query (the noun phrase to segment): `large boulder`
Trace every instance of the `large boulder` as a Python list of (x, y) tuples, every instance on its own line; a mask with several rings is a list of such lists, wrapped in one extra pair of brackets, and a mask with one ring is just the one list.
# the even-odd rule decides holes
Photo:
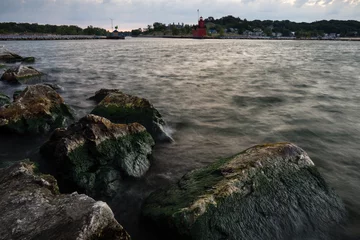
[(95, 93), (94, 97), (91, 98), (99, 103), (91, 113), (100, 116), (107, 118), (113, 122), (118, 123), (123, 123), (125, 124), (137, 122), (143, 125), (153, 137), (155, 141), (172, 142), (172, 138), (168, 135), (164, 129), (166, 125), (161, 115), (147, 99), (142, 98), (125, 94), (118, 90), (114, 89), (102, 89)]
[(239, 154), (229, 158), (220, 160), (205, 168), (188, 173), (177, 183), (165, 190), (160, 190), (150, 195), (144, 204), (143, 215), (150, 225), (157, 226), (162, 234), (173, 239), (260, 239), (327, 239), (336, 238), (336, 228), (341, 224), (345, 217), (345, 210), (341, 201), (327, 185), (304, 150), (290, 143), (277, 143), (279, 144), (261, 145), (250, 148)]
[(122, 180), (127, 177), (131, 177), (138, 178), (144, 175), (150, 167), (150, 163), (149, 159), (154, 142), (151, 136), (142, 125), (135, 123), (127, 125), (123, 124), (115, 124), (104, 118), (93, 115), (88, 115), (65, 129), (56, 129), (48, 142), (43, 145), (40, 150), (41, 154), (46, 158), (49, 164), (55, 167), (55, 177), (58, 179), (60, 187), (66, 191), (70, 191), (78, 190), (94, 197), (111, 197), (119, 190), (122, 184)]
[(7, 95), (0, 93), (0, 107), (3, 107), (5, 105), (10, 104), (10, 99)]
[(103, 240), (107, 239), (120, 240), (128, 240), (130, 237), (120, 224), (114, 219), (113, 213), (107, 204), (103, 202), (94, 200), (86, 195), (74, 193), (70, 194), (59, 194), (58, 187), (55, 179), (51, 175), (34, 174), (35, 166), (29, 162), (21, 162), (15, 164), (11, 167), (0, 169), (0, 208), (1, 212), (0, 223), (0, 239), (25, 240), (37, 239), (42, 240), (48, 239), (57, 240), (63, 239), (72, 240)]
[(40, 82), (43, 75), (42, 73), (35, 69), (34, 68), (21, 65), (20, 65), (6, 70), (1, 77), (0, 80), (9, 84), (13, 84), (16, 85), (23, 83)]
[(55, 128), (67, 125), (67, 122), (73, 118), (69, 108), (64, 102), (60, 95), (54, 91), (51, 87), (43, 85), (32, 85), (34, 86), (29, 86), (18, 95), (15, 101), (5, 107), (0, 108), (0, 131), (13, 132), (21, 134), (28, 134), (26, 133), (34, 134), (45, 133)]

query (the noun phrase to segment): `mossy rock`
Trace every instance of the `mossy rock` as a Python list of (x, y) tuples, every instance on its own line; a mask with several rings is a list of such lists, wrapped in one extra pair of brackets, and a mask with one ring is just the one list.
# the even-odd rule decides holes
[(16, 97), (13, 102), (5, 107), (0, 109), (0, 131), (5, 132), (13, 132), (19, 134), (34, 134), (45, 133), (55, 128), (66, 126), (69, 121), (73, 120), (73, 117), (68, 106), (64, 102), (60, 95), (51, 88), (44, 85), (32, 85), (34, 86), (29, 86)]
[(1, 64), (0, 65), (0, 69), (6, 68), (6, 66)]
[(10, 104), (11, 100), (7, 95), (0, 93), (0, 107), (3, 107), (5, 105)]
[(220, 160), (205, 168), (188, 173), (177, 183), (164, 190), (160, 190), (150, 195), (144, 204), (143, 215), (146, 222), (149, 226), (155, 226), (165, 239), (170, 237), (174, 239), (266, 239), (336, 239), (336, 230), (344, 221), (346, 212), (342, 202), (327, 185), (306, 153), (301, 148), (289, 143), (279, 143), (252, 147), (239, 154), (229, 158)]
[(173, 140), (164, 129), (166, 124), (161, 115), (148, 100), (135, 96), (125, 94), (115, 89), (101, 89), (100, 91), (96, 92), (95, 97), (89, 98), (99, 102), (95, 109), (90, 113), (107, 118), (113, 122), (127, 124), (137, 122), (143, 125), (152, 136), (155, 141), (172, 142)]
[(49, 141), (42, 146), (40, 152), (56, 170), (55, 176), (64, 190), (69, 192), (76, 191), (84, 192), (91, 196), (102, 197), (112, 197), (122, 185), (122, 179), (129, 177), (138, 178), (144, 175), (150, 167), (150, 156), (154, 142), (151, 136), (142, 125), (135, 123), (127, 125), (123, 124), (115, 124), (104, 118), (93, 115), (88, 115), (65, 129), (56, 129)]

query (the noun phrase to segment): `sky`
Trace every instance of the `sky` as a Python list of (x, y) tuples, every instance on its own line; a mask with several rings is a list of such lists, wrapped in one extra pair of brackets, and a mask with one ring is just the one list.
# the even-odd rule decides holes
[(148, 25), (157, 22), (168, 24), (173, 22), (177, 23), (194, 24), (197, 22), (197, 9), (199, 9), (200, 15), (206, 18), (210, 16), (217, 18), (229, 15), (243, 19), (253, 20), (257, 19), (264, 20), (289, 20), (299, 22), (311, 22), (324, 19), (327, 20), (333, 19), (340, 20), (356, 20), (360, 21), (360, 0), (0, 0), (0, 22), (25, 22), (42, 24), (71, 25), (77, 25), (84, 28), (90, 25), (111, 30), (111, 22), (110, 18), (113, 19), (113, 24), (119, 26), (119, 30), (123, 31), (140, 28), (144, 28)]

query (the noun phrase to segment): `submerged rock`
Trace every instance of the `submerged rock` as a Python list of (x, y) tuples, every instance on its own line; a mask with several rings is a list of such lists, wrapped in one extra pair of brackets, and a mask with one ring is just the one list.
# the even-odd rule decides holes
[(174, 140), (165, 132), (164, 128), (166, 124), (161, 115), (153, 106), (148, 100), (134, 96), (128, 95), (121, 92), (119, 90), (101, 89), (100, 91), (96, 92), (95, 96), (91, 98), (99, 103), (91, 113), (97, 115), (107, 118), (113, 122), (120, 123), (132, 123), (137, 122), (143, 125), (156, 141), (161, 141), (170, 142)]
[(150, 167), (149, 155), (150, 156), (154, 142), (151, 136), (142, 125), (135, 123), (127, 125), (123, 124), (114, 124), (104, 118), (93, 115), (87, 115), (76, 123), (71, 125), (66, 129), (56, 129), (49, 141), (44, 144), (40, 150), (41, 154), (48, 160), (49, 164), (55, 166), (55, 176), (58, 180), (61, 187), (63, 186), (66, 191), (80, 190), (91, 196), (103, 196), (108, 197), (113, 196), (120, 187), (123, 178), (129, 177), (142, 177)]
[(28, 67), (20, 65), (9, 69), (4, 72), (0, 79), (0, 80), (10, 84), (15, 84), (28, 83), (32, 81), (40, 81), (43, 74), (35, 69), (31, 67)]
[(0, 107), (3, 107), (5, 105), (10, 104), (10, 99), (7, 95), (0, 93)]
[(7, 168), (0, 169), (0, 208), (1, 212), (0, 223), (0, 233), (1, 239), (23, 240), (38, 239), (43, 239), (92, 240), (108, 239), (121, 240), (127, 240), (131, 237), (115, 219), (112, 211), (106, 203), (99, 201), (97, 202), (91, 198), (85, 195), (76, 193), (70, 194), (59, 194), (58, 187), (55, 179), (49, 175), (39, 175), (34, 173), (35, 166), (29, 162), (21, 162)]
[(290, 143), (281, 143), (269, 145), (261, 145), (250, 148), (233, 157), (221, 160), (205, 168), (188, 173), (177, 183), (166, 190), (161, 190), (151, 194), (144, 204), (143, 215), (148, 222), (159, 228), (159, 232), (169, 236), (173, 239), (296, 239), (336, 239), (335, 230), (343, 221), (345, 217), (345, 210), (341, 201), (327, 185), (315, 167), (308, 155), (300, 148)]
[(34, 85), (28, 87), (18, 95), (12, 103), (5, 107), (0, 109), (0, 132), (13, 132), (21, 134), (26, 134), (28, 133), (33, 134), (44, 133), (56, 128), (65, 126), (69, 120), (73, 119), (72, 115), (68, 106), (64, 102), (60, 95), (51, 88), (44, 85)]

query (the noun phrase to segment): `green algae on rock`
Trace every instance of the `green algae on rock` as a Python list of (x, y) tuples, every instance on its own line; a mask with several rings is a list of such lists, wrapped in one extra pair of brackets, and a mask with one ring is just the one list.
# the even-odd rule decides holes
[(66, 126), (69, 120), (73, 120), (73, 117), (68, 106), (64, 102), (60, 95), (51, 88), (44, 85), (34, 85), (28, 87), (20, 93), (12, 103), (0, 109), (0, 131), (4, 132), (14, 132), (20, 134), (34, 134), (45, 133), (55, 128)]
[(55, 177), (59, 180), (59, 185), (68, 191), (82, 191), (91, 196), (112, 197), (121, 186), (123, 178), (129, 177), (133, 177), (137, 178), (143, 176), (150, 167), (150, 163), (149, 159), (154, 142), (151, 136), (142, 125), (135, 123), (127, 125), (123, 124), (115, 124), (104, 118), (90, 114), (71, 125), (66, 129), (56, 129), (49, 141), (42, 146), (40, 151), (50, 164), (55, 166)]
[(335, 230), (345, 219), (346, 211), (341, 201), (327, 185), (304, 150), (290, 143), (279, 143), (252, 147), (239, 154), (229, 158), (218, 161), (207, 167), (188, 173), (177, 183), (165, 190), (160, 190), (150, 195), (144, 204), (143, 215), (150, 225), (157, 226), (165, 236), (170, 234), (173, 239), (277, 239), (330, 239), (335, 236)]
[(18, 85), (22, 83), (40, 82), (43, 75), (42, 73), (31, 67), (29, 67), (20, 65), (6, 70), (1, 77), (0, 80), (9, 84)]
[(116, 89), (101, 89), (91, 98), (99, 103), (91, 113), (100, 116), (107, 118), (111, 121), (117, 123), (125, 123), (125, 124), (137, 122), (143, 125), (153, 137), (155, 141), (172, 142), (173, 140), (166, 132), (164, 128), (166, 124), (161, 115), (148, 100), (135, 96), (127, 95)]
[(96, 201), (86, 195), (74, 193), (70, 194), (60, 194), (58, 188), (55, 178), (50, 175), (37, 174), (33, 163), (27, 161), (17, 163), (7, 168), (0, 169), (0, 207), (2, 214), (0, 220), (0, 233), (1, 239), (23, 240), (38, 239), (49, 239), (58, 240), (62, 239), (75, 240), (102, 240), (106, 239), (123, 240), (129, 240), (130, 236), (115, 219), (112, 211), (106, 203), (100, 201)]
[(0, 93), (0, 107), (4, 106), (5, 105), (10, 104), (10, 100), (11, 101), (9, 97), (7, 95)]

